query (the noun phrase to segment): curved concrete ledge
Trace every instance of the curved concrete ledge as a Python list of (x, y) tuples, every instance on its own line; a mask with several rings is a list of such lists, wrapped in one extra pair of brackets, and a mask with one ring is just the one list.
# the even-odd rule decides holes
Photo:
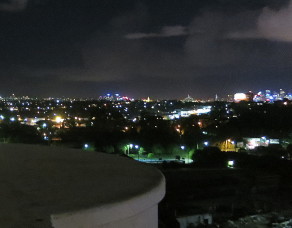
[[(160, 201), (164, 195), (164, 188), (165, 184), (163, 180), (159, 185), (151, 190), (140, 195), (129, 199), (122, 202), (116, 202), (111, 204), (107, 204), (103, 206), (95, 208), (73, 212), (66, 213), (52, 216), (52, 223), (54, 227), (95, 227), (118, 223), (125, 220), (136, 216), (153, 209)], [(157, 211), (156, 215), (152, 215), (151, 217), (139, 222), (139, 226), (138, 225), (136, 220), (135, 227), (144, 227), (147, 228), (156, 226), (149, 226), (147, 219), (152, 219), (157, 225)], [(147, 224), (145, 226), (141, 226), (143, 225), (147, 220)], [(117, 227), (116, 225), (111, 227)]]
[(93, 152), (55, 147), (47, 147), (17, 144), (13, 145), (5, 144), (0, 144), (0, 194), (4, 197), (0, 207), (0, 227), (36, 227), (41, 228), (46, 227), (63, 228), (68, 227), (72, 228), (115, 227), (121, 228), (126, 227), (158, 227), (157, 205), (164, 195), (165, 191), (165, 181), (163, 175), (156, 169), (129, 159), (116, 156)]

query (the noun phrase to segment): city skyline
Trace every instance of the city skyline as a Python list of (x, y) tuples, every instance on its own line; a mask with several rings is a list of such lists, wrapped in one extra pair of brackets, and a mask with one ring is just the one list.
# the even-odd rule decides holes
[(146, 97), (150, 95), (159, 99), (172, 99), (185, 94), (205, 98), (249, 90), (258, 91), (262, 88), (282, 88), (287, 91), (286, 86), (292, 83), (291, 72), (292, 49), (291, 26), (292, 2), (287, 0), (264, 0), (251, 3), (247, 0), (233, 1), (228, 0), (216, 1), (172, 1), (168, 2), (147, 0), (119, 2), (104, 0), (99, 1), (83, 0), (73, 0), (69, 2), (65, 0), (15, 0), (13, 1), (0, 1), (0, 27), (2, 35), (0, 39), (0, 91), (6, 95), (13, 93), (44, 97), (95, 97), (99, 94), (118, 91), (131, 97)]
[[(100, 100), (119, 101), (119, 100), (123, 101), (127, 101), (142, 100), (146, 102), (149, 102), (157, 100), (178, 100), (190, 102), (203, 101), (201, 102), (216, 101), (234, 101), (235, 95), (240, 94), (245, 94), (248, 96), (253, 95), (253, 101), (257, 102), (266, 101), (264, 98), (268, 99), (267, 101), (271, 100), (271, 101), (279, 99), (288, 98), (290, 101), (292, 97), (291, 89), (289, 90), (278, 89), (272, 90), (269, 88), (267, 89), (262, 89), (258, 91), (253, 91), (249, 90), (243, 91), (236, 91), (235, 93), (231, 93), (225, 94), (218, 96), (218, 94), (212, 95), (205, 97), (193, 97), (192, 93), (188, 94), (182, 94), (178, 97), (164, 98), (160, 98), (154, 97), (150, 95), (143, 97), (133, 97), (125, 95), (130, 94), (129, 92), (125, 94), (121, 94), (116, 91), (112, 93), (97, 94), (91, 97), (86, 97), (70, 96), (72, 97), (60, 96), (56, 97), (52, 96), (46, 96), (48, 97), (40, 96), (29, 96), (26, 94), (0, 94), (0, 99), (9, 99), (13, 98), (18, 99), (18, 98), (23, 99), (66, 99), (87, 99)], [(260, 100), (259, 97), (263, 97)]]

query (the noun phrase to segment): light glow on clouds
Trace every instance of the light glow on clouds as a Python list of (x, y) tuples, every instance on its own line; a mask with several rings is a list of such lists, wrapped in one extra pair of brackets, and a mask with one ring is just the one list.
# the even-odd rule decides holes
[(156, 33), (131, 33), (126, 35), (125, 38), (130, 39), (141, 39), (150, 38), (169, 37), (180, 36), (184, 36), (189, 34), (187, 27), (186, 27), (178, 25), (176, 26), (166, 26), (162, 28), (160, 32)]
[(278, 11), (272, 10), (268, 8), (264, 8), (263, 11), (258, 20), (258, 31), (263, 37), (268, 39), (282, 41), (291, 42), (292, 40), (292, 2), (291, 0), (288, 6), (288, 7), (283, 8)]
[(276, 41), (288, 42), (292, 42), (292, 0), (288, 5), (278, 10), (275, 10), (268, 7), (264, 7), (258, 18), (256, 24), (256, 28), (244, 31), (239, 31), (233, 32), (228, 35), (228, 38), (235, 39), (264, 39)]

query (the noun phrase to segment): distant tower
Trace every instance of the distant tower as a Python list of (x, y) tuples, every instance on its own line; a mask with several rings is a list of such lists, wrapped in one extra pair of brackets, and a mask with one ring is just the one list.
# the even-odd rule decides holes
[(266, 90), (265, 93), (265, 99), (266, 101), (270, 100), (271, 95), (271, 91), (270, 90)]
[(117, 92), (114, 97), (115, 102), (116, 101), (120, 100), (120, 96)]
[(279, 98), (279, 94), (278, 93), (274, 91), (272, 97), (273, 95), (273, 99), (276, 100)]
[(182, 102), (186, 103), (187, 102), (194, 102), (194, 100), (189, 94), (187, 97), (182, 100)]
[(252, 91), (250, 91), (246, 93), (246, 97), (247, 101), (252, 102), (254, 98), (254, 95)]
[(234, 98), (233, 100), (234, 95), (227, 95), (227, 101), (229, 102), (233, 102)]
[(284, 90), (280, 89), (279, 95), (282, 100), (285, 96), (286, 94), (286, 92)]
[(216, 93), (215, 97), (215, 101), (218, 101), (218, 95)]

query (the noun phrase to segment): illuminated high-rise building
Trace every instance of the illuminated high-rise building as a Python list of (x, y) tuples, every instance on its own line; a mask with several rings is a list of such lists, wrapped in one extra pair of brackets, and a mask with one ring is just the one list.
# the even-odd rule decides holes
[(251, 91), (250, 91), (246, 93), (245, 92), (247, 101), (251, 101), (249, 102), (253, 101), (254, 95), (255, 94)]
[(216, 93), (215, 97), (215, 101), (218, 101), (219, 99), (218, 95)]
[(279, 95), (282, 100), (285, 96), (286, 94), (286, 92), (284, 90), (280, 89)]

